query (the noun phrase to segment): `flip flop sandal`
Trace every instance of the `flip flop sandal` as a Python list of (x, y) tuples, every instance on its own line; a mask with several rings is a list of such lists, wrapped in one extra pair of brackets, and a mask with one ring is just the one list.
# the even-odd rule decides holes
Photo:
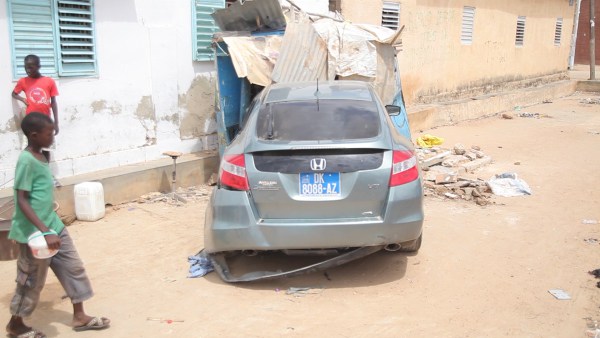
[(97, 330), (101, 330), (106, 328), (110, 326), (110, 321), (108, 318), (102, 317), (93, 317), (87, 324), (79, 326), (73, 327), (73, 330), (78, 331)]
[(32, 329), (30, 331), (17, 335), (9, 333), (8, 336), (12, 338), (46, 338), (46, 335), (43, 333), (39, 331)]

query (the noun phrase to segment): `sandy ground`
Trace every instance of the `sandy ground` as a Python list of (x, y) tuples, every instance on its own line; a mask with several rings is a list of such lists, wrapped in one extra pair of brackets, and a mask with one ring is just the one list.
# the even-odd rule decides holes
[[(104, 219), (91, 223), (77, 222), (69, 227), (87, 267), (97, 295), (85, 305), (90, 314), (109, 316), (114, 324), (107, 331), (74, 333), (69, 326), (71, 306), (55, 277), (51, 275), (42, 294), (41, 304), (28, 322), (53, 337), (310, 337), (585, 337), (587, 316), (600, 320), (600, 292), (595, 279), (586, 272), (600, 267), (600, 245), (583, 241), (590, 238), (600, 239), (600, 224), (582, 224), (583, 219), (600, 219), (600, 105), (582, 104), (581, 99), (590, 97), (598, 99), (598, 94), (577, 94), (551, 103), (522, 108), (527, 112), (547, 114), (552, 118), (526, 118), (502, 119), (497, 116), (426, 131), (446, 139), (446, 147), (458, 142), (468, 146), (478, 145), (495, 159), (492, 164), (475, 173), (485, 179), (497, 173), (514, 171), (532, 187), (533, 196), (507, 198), (493, 197), (495, 204), (481, 207), (471, 202), (427, 198), (423, 247), (417, 255), (381, 252), (326, 272), (292, 278), (248, 284), (226, 284), (214, 273), (195, 279), (187, 279), (187, 256), (196, 253), (203, 245), (203, 221), (207, 198), (179, 207), (163, 203), (122, 205), (119, 210), (111, 210)], [(9, 321), (8, 304), (14, 288), (15, 261), (0, 262), (0, 323)], [(572, 300), (557, 300), (547, 291), (551, 289), (562, 289), (572, 296)], [(291, 295), (285, 293), (289, 287), (312, 287), (311, 293)], [(148, 317), (175, 321), (149, 321)]]

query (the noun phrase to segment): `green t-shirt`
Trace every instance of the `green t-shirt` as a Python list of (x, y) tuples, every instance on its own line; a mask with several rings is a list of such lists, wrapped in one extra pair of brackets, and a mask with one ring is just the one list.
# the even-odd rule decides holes
[(14, 191), (15, 211), (13, 215), (12, 224), (8, 237), (21, 243), (27, 243), (27, 238), (38, 229), (27, 219), (18, 205), (17, 196), (17, 190), (29, 191), (29, 202), (32, 208), (41, 221), (49, 228), (59, 233), (63, 230), (64, 225), (56, 213), (53, 209), (53, 203), (54, 199), (53, 190), (53, 179), (48, 164), (37, 159), (30, 152), (25, 150), (20, 155), (16, 167), (14, 183)]

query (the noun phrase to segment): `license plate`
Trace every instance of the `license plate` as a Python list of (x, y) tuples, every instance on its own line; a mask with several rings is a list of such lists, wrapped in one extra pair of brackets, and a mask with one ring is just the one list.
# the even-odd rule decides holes
[(300, 195), (305, 196), (336, 196), (340, 195), (340, 173), (299, 173), (300, 191)]

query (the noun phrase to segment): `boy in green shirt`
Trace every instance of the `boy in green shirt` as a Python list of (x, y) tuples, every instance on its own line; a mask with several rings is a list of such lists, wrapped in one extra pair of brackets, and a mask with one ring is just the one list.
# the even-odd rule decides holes
[[(28, 140), (28, 146), (20, 155), (17, 163), (14, 184), (15, 211), (9, 237), (20, 243), (20, 251), (17, 263), (17, 288), (10, 304), (11, 318), (6, 327), (9, 337), (26, 338), (39, 338), (46, 337), (43, 333), (25, 325), (22, 319), (31, 315), (37, 304), (46, 279), (48, 268), (51, 268), (73, 303), (73, 329), (77, 331), (107, 328), (110, 324), (110, 319), (88, 316), (84, 310), (82, 302), (92, 297), (93, 292), (81, 260), (66, 228), (53, 209), (53, 181), (46, 158), (42, 153), (42, 148), (49, 147), (54, 141), (54, 124), (49, 116), (33, 111), (22, 120), (21, 127)], [(52, 258), (38, 259), (33, 256), (27, 244), (28, 237), (38, 230), (42, 232), (49, 249), (59, 251)]]

